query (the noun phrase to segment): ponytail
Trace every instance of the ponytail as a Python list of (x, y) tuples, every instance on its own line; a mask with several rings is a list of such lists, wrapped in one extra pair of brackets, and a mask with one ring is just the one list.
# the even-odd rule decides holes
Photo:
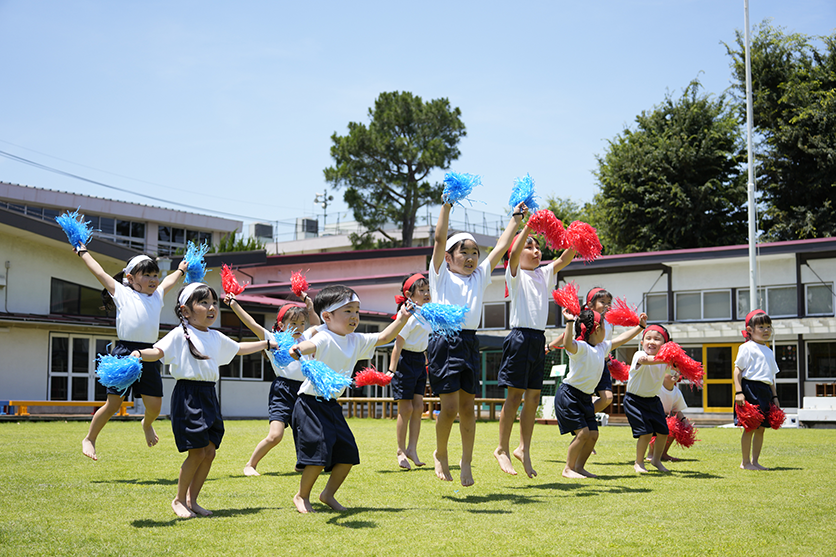
[(581, 334), (581, 339), (585, 342), (589, 343), (589, 338), (594, 329), (597, 324), (601, 324), (596, 319), (596, 311), (585, 309), (580, 312), (577, 318), (577, 322), (579, 322), (581, 326), (579, 327)]

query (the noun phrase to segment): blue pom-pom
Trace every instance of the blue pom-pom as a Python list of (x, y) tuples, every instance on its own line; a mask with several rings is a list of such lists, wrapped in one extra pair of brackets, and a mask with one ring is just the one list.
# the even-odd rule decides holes
[(531, 213), (535, 212), (540, 208), (536, 200), (537, 198), (534, 187), (534, 181), (527, 173), (526, 176), (514, 179), (514, 188), (510, 197), (509, 204), (513, 210), (519, 203), (524, 202)]
[(97, 367), (96, 372), (100, 382), (103, 386), (116, 389), (123, 392), (135, 382), (138, 380), (142, 372), (142, 365), (140, 359), (133, 356), (128, 356), (120, 357), (106, 354), (97, 356)]
[(430, 326), (435, 333), (449, 337), (461, 331), (465, 316), (469, 309), (463, 306), (435, 303), (428, 303), (421, 306), (420, 310), (415, 312), (416, 317), (422, 320)]
[(481, 185), (481, 176), (462, 173), (449, 172), (444, 176), (444, 188), (442, 196), (443, 202), (447, 204), (457, 204), (461, 205), (460, 201), (464, 199), (470, 194), (474, 187)]
[(188, 267), (184, 279), (184, 283), (187, 284), (194, 282), (203, 282), (206, 274), (206, 264), (203, 258), (210, 247), (205, 243), (199, 245), (194, 242), (189, 242), (184, 257)]
[(282, 331), (271, 333), (272, 339), (276, 342), (277, 348), (270, 351), (271, 358), (278, 367), (285, 367), (294, 361), (288, 350), (296, 343), (292, 331)]
[(340, 374), (335, 371), (322, 362), (315, 360), (302, 360), (301, 365), (303, 374), (312, 384), (319, 397), (330, 399), (335, 399), (347, 387), (351, 385), (351, 378)]
[(79, 214), (78, 210), (71, 212), (66, 212), (55, 218), (55, 220), (63, 229), (69, 241), (75, 248), (79, 248), (82, 244), (87, 245), (92, 237), (93, 230), (91, 222), (83, 220), (84, 216)]

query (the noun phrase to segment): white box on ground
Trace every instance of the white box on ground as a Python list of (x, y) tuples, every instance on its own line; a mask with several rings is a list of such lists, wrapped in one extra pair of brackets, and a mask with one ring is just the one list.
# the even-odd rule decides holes
[(803, 407), (798, 410), (797, 419), (800, 423), (811, 422), (836, 422), (836, 397), (803, 397)]

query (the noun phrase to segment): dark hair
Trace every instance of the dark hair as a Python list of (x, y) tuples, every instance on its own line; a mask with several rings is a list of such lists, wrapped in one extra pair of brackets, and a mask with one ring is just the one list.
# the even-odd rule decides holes
[[(465, 241), (469, 240), (467, 239), (458, 241), (445, 252), (452, 256), (456, 249), (461, 247)], [(476, 248), (478, 254), (481, 255), (481, 252), (477, 243), (474, 241)], [(450, 233), (447, 238), (448, 240), (457, 233)]]
[[(186, 320), (182, 314), (181, 307), (179, 300), (181, 294), (186, 287), (184, 286), (178, 293), (177, 297), (178, 301), (175, 305), (174, 310), (184, 331), (184, 335), (188, 343), (190, 352), (192, 356), (199, 360), (207, 360), (211, 358), (200, 353), (192, 343), (189, 332), (186, 326)], [(217, 304), (218, 298), (216, 291), (208, 285), (202, 284), (194, 289), (189, 298), (185, 301), (183, 305), (192, 308), (195, 302), (211, 297)]]
[[(284, 315), (282, 316), (281, 323), (283, 324), (288, 321), (294, 320), (300, 318), (308, 319), (308, 312), (307, 308), (296, 306), (290, 306), (285, 311)], [(277, 312), (276, 320), (273, 325), (272, 332), (279, 332), (279, 325), (278, 314)]]
[[(584, 325), (585, 329), (583, 333), (583, 340), (588, 343), (589, 342), (589, 338), (595, 326), (595, 311), (588, 309), (582, 309), (575, 322)], [(577, 331), (581, 330), (580, 329), (579, 325), (576, 330)]]
[[(135, 265), (131, 272), (132, 275), (136, 273), (149, 274), (154, 272), (159, 273), (160, 269), (156, 261), (153, 258), (149, 260), (144, 259)], [(106, 288), (102, 290), (101, 295), (103, 305), (100, 309), (107, 311), (112, 311), (116, 309), (113, 298)], [(122, 270), (115, 275), (113, 275), (113, 279), (119, 284), (123, 283), (124, 276), (125, 272)]]
[(350, 300), (357, 293), (352, 289), (343, 285), (332, 285), (324, 288), (317, 293), (314, 299), (314, 310), (317, 314), (321, 314), (324, 309), (342, 300)]
[[(591, 309), (595, 302), (600, 299), (606, 297), (613, 298), (612, 294), (606, 290), (600, 287), (593, 287), (587, 294), (585, 298), (586, 302), (583, 307)], [(590, 293), (597, 289), (599, 291), (595, 292), (591, 299), (589, 299)]]
[(768, 325), (772, 326), (772, 321), (768, 314), (759, 312), (751, 317), (748, 324), (746, 326), (745, 336), (747, 340), (752, 340), (747, 327), (752, 327), (753, 329), (757, 326)]
[[(408, 295), (414, 295), (417, 289), (425, 286), (429, 286), (429, 282), (427, 278), (420, 278), (413, 282), (413, 283), (408, 291)], [(405, 283), (414, 275), (409, 275), (403, 278), (401, 289), (401, 293), (403, 293)], [(399, 311), (404, 302), (402, 302), (397, 304), (397, 308)]]
[[(528, 237), (527, 237), (525, 245), (527, 245), (529, 241), (537, 243), (538, 248), (542, 248), (538, 237), (530, 233)], [(514, 246), (514, 242), (512, 240), (512, 245), (503, 255), (503, 260), (507, 262), (510, 260), (510, 254)]]

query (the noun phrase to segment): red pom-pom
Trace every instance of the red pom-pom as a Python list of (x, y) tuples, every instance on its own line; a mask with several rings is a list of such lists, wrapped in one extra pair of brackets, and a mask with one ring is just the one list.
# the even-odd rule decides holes
[(684, 378), (689, 380), (694, 387), (699, 388), (703, 388), (703, 377), (704, 373), (702, 364), (690, 358), (678, 344), (674, 342), (666, 342), (654, 357), (654, 359), (662, 361), (676, 368)]
[(667, 422), (669, 429), (669, 434), (672, 435), (675, 441), (684, 448), (690, 448), (697, 441), (696, 436), (697, 431), (690, 422), (684, 420), (680, 420), (675, 416), (670, 416), (667, 418)]
[(770, 409), (768, 413), (767, 418), (771, 428), (776, 430), (780, 428), (783, 424), (786, 418), (786, 415), (784, 411), (774, 404), (771, 404)]
[(623, 383), (628, 381), (629, 377), (629, 371), (630, 367), (626, 364), (614, 358), (609, 358), (607, 365), (608, 369), (613, 379)]
[(590, 262), (600, 257), (602, 251), (602, 247), (595, 228), (588, 224), (581, 221), (573, 221), (565, 231), (565, 240), (569, 247), (579, 254), (585, 261)]
[(297, 297), (301, 297), (301, 294), (309, 289), (309, 285), (307, 281), (305, 276), (300, 272), (292, 272), (290, 279), (291, 285), (291, 289)]
[(753, 431), (758, 429), (762, 425), (764, 417), (760, 410), (757, 406), (753, 405), (747, 401), (742, 405), (735, 405), (735, 412), (737, 419), (737, 425), (741, 426), (747, 431)]
[(640, 324), (640, 320), (635, 307), (630, 307), (624, 299), (617, 298), (605, 316), (606, 320), (611, 324), (621, 326), (634, 327)]
[(561, 221), (549, 210), (543, 209), (532, 214), (527, 223), (528, 227), (535, 232), (544, 236), (547, 244), (553, 249), (562, 249), (568, 247), (565, 238), (565, 230)]
[(576, 316), (580, 314), (580, 304), (578, 296), (578, 288), (576, 283), (572, 282), (567, 284), (563, 287), (552, 292), (553, 298), (556, 304), (568, 310), (572, 314)]
[(223, 264), (221, 272), (222, 286), (224, 293), (230, 293), (237, 295), (244, 291), (244, 290), (249, 283), (245, 283), (244, 285), (239, 284), (232, 270), (225, 264)]
[(392, 379), (392, 377), (378, 371), (373, 366), (362, 370), (355, 375), (355, 384), (357, 387), (361, 387), (370, 385), (383, 386), (389, 385)]

